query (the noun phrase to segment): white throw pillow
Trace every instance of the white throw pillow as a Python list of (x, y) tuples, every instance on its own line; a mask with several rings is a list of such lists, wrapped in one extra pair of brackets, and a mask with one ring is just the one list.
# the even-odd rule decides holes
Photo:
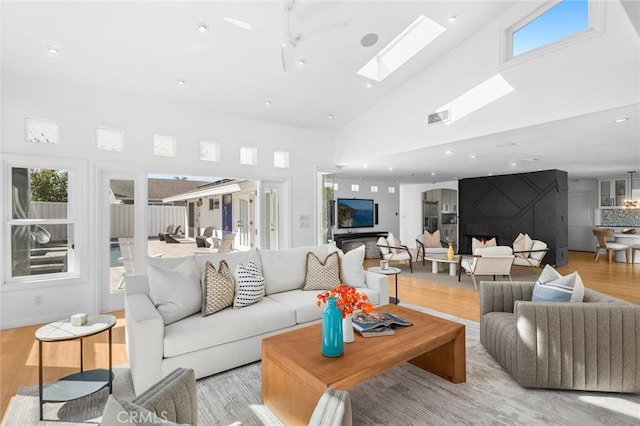
[(473, 237), (472, 242), (472, 251), (476, 252), (475, 251), (476, 248), (493, 247), (497, 246), (496, 240), (497, 239), (493, 238), (487, 241), (483, 242)]
[(563, 276), (552, 267), (550, 265), (546, 265), (534, 286), (531, 301), (571, 302), (582, 302), (584, 297), (584, 285), (577, 271), (565, 276)]
[(236, 286), (235, 295), (232, 308), (236, 309), (248, 306), (261, 301), (265, 293), (265, 280), (260, 270), (253, 261), (249, 261), (246, 266), (239, 262), (234, 274)]
[[(400, 247), (401, 243), (399, 239), (395, 237), (393, 233), (389, 232), (387, 238), (388, 245), (391, 246)], [(391, 252), (394, 253), (394, 254), (398, 252), (398, 249), (394, 248), (390, 248)]]
[[(527, 235), (529, 234), (524, 234), (520, 233), (513, 243), (513, 252), (524, 251), (531, 251), (533, 244), (533, 240)], [(529, 257), (531, 253), (524, 253), (520, 254), (516, 254), (516, 256), (524, 258)]]
[(338, 252), (340, 259), (340, 275), (342, 283), (354, 287), (366, 287), (365, 278), (365, 272), (363, 266), (366, 250), (367, 249), (364, 244), (344, 254), (334, 245), (329, 247), (329, 254), (333, 252)]
[(201, 311), (202, 303), (202, 292), (200, 284), (200, 274), (199, 269), (193, 257), (189, 257), (174, 268), (161, 267), (154, 262), (148, 262), (149, 296), (167, 325)]
[(387, 239), (383, 237), (379, 237), (377, 241), (378, 248), (379, 248), (381, 253), (384, 257), (386, 255), (391, 251), (388, 247), (388, 243)]

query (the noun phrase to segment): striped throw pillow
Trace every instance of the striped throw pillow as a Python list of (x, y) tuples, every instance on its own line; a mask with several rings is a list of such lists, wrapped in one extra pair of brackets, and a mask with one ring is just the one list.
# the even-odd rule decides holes
[(577, 271), (565, 276), (561, 276), (554, 268), (547, 264), (533, 287), (532, 301), (567, 302), (582, 302), (584, 297), (584, 285)]

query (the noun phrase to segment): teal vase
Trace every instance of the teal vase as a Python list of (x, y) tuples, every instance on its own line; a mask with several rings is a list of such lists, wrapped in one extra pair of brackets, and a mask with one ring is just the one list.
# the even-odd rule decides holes
[(337, 305), (337, 297), (329, 297), (327, 300), (327, 305), (323, 313), (322, 328), (322, 355), (329, 357), (337, 357), (343, 355), (343, 345), (342, 314)]

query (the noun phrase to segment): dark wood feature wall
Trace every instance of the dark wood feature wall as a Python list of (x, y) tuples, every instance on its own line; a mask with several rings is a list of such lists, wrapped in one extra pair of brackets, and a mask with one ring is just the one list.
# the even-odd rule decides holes
[(497, 236), (498, 244), (511, 246), (519, 233), (528, 233), (531, 238), (544, 241), (549, 245), (549, 251), (544, 259), (544, 263), (560, 266), (568, 263), (568, 225), (567, 221), (568, 203), (568, 183), (567, 172), (555, 170), (465, 179), (459, 180), (459, 223), (460, 253), (471, 253), (471, 236)]

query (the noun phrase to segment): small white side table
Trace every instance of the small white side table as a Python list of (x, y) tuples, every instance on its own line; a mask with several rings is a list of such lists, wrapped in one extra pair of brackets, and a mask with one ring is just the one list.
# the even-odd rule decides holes
[[(77, 399), (94, 393), (108, 386), (110, 394), (112, 390), (113, 375), (112, 364), (112, 329), (116, 323), (116, 318), (111, 315), (101, 315), (89, 318), (88, 323), (82, 326), (72, 326), (69, 320), (56, 321), (43, 326), (36, 331), (35, 336), (39, 344), (39, 396), (40, 420), (43, 420), (43, 404), (49, 402), (63, 402)], [(43, 342), (61, 342), (61, 341), (80, 339), (80, 372), (67, 376), (47, 385), (43, 385)], [(100, 369), (83, 371), (83, 338), (104, 332), (108, 330), (109, 336), (109, 370)]]
[(385, 275), (389, 276), (390, 275), (395, 275), (395, 297), (390, 297), (388, 302), (397, 304), (401, 301), (398, 298), (398, 276), (401, 272), (401, 268), (389, 267), (386, 269), (382, 269), (379, 267), (369, 267), (368, 271)]

